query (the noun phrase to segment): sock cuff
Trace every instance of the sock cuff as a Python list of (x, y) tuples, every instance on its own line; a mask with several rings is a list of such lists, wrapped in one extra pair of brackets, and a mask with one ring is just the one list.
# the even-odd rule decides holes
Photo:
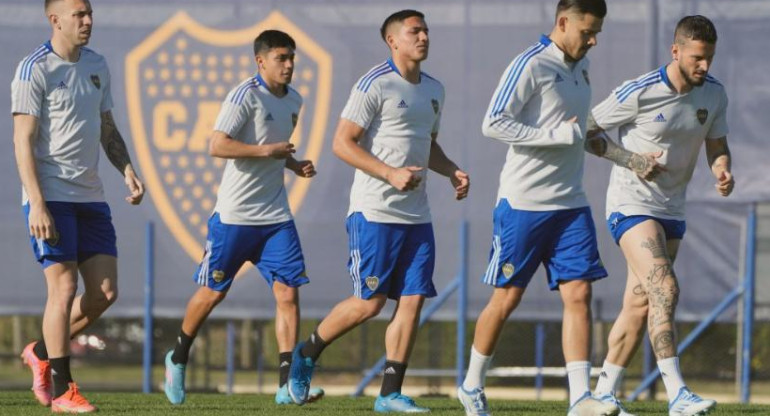
[(626, 369), (626, 367), (620, 366), (609, 362), (605, 360), (603, 363), (603, 369), (611, 370), (613, 371), (620, 372), (624, 372)]
[(565, 367), (568, 372), (575, 370), (590, 369), (591, 365), (589, 361), (574, 361), (570, 362), (567, 362)]
[(487, 355), (485, 355), (479, 352), (475, 347), (476, 346), (472, 346), (471, 351), (471, 356), (482, 360), (491, 360), (493, 354)]
[(678, 366), (679, 362), (679, 360), (678, 356), (674, 356), (668, 358), (662, 359), (658, 361), (657, 362), (658, 365), (666, 365), (673, 364)]

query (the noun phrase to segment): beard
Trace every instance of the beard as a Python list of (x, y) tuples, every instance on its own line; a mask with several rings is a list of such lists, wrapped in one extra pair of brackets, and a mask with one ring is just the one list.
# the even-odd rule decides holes
[(687, 84), (693, 87), (698, 87), (704, 84), (706, 77), (706, 73), (699, 79), (692, 77), (685, 69), (680, 66), (678, 66), (680, 73)]

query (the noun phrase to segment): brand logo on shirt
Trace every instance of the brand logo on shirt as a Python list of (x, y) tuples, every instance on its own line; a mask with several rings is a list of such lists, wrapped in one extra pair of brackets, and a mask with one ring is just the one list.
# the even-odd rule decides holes
[(293, 127), (296, 127), (298, 120), (298, 114), (296, 113), (292, 113), (292, 123)]
[(397, 107), (398, 108), (402, 109), (403, 108), (408, 108), (408, 106), (404, 100), (402, 99), (399, 103)]
[(264, 120), (265, 121), (273, 121), (274, 119), (271, 113), (268, 113)]
[(698, 120), (701, 125), (705, 124), (706, 121), (708, 117), (708, 110), (704, 108), (703, 108), (696, 110), (696, 116)]
[(96, 74), (92, 74), (90, 77), (91, 80), (94, 85), (97, 89), (100, 89), (101, 84), (99, 76)]
[(590, 85), (590, 80), (587, 69), (586, 71), (584, 68), (582, 71), (582, 73), (586, 82), (586, 84)]
[[(166, 228), (194, 262), (199, 262), (208, 228), (206, 220), (214, 209), (225, 159), (211, 158), (207, 153), (208, 141), (222, 104), (226, 99), (229, 91), (253, 76), (256, 70), (250, 37), (243, 35), (275, 28), (286, 32), (295, 40), (297, 62), (295, 68), (297, 90), (302, 91), (305, 99), (301, 112), (289, 107), (286, 114), (272, 114), (275, 120), (267, 124), (284, 121), (286, 130), (290, 130), (288, 115), (293, 111), (291, 143), (299, 143), (295, 157), (317, 162), (323, 150), (331, 100), (333, 59), (325, 47), (278, 11), (261, 16), (248, 27), (229, 27), (229, 31), (206, 27), (183, 12), (177, 13), (158, 25), (127, 54), (125, 60), (126, 97), (133, 145), (151, 198)], [(300, 180), (294, 175), (286, 175), (285, 188), (291, 210), (301, 216), (303, 211), (303, 201), (313, 181)], [(268, 108), (255, 116), (260, 119), (276, 109)], [(226, 278), (233, 278), (235, 273), (228, 271)], [(90, 82), (102, 84), (94, 76)], [(106, 77), (103, 86), (109, 88)], [(245, 266), (243, 272), (252, 268)]]
[(558, 83), (564, 81), (563, 77), (558, 73), (557, 73), (555, 78), (554, 81), (556, 83)]
[(60, 81), (60, 82), (56, 88), (57, 90), (61, 90), (66, 89), (68, 88), (64, 81)]
[(666, 119), (662, 113), (659, 113), (654, 119), (653, 121), (656, 122), (664, 122), (668, 121)]

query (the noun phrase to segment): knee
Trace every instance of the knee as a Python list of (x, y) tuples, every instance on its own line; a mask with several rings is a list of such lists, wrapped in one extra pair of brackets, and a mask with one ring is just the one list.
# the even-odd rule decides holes
[(104, 297), (104, 301), (106, 305), (106, 307), (108, 307), (115, 303), (118, 297), (118, 292), (117, 288), (114, 288), (103, 292)]
[(575, 281), (568, 285), (563, 285), (560, 289), (562, 292), (562, 297), (565, 307), (570, 308), (582, 308), (587, 307), (590, 305), (592, 294), (590, 282), (584, 281)]
[(57, 303), (68, 305), (72, 302), (76, 295), (77, 289), (77, 282), (62, 282), (52, 289), (54, 290), (49, 290), (49, 299)]
[(284, 287), (283, 288), (274, 290), (275, 299), (277, 307), (281, 309), (294, 308), (298, 306), (298, 297), (297, 288)]
[(217, 291), (208, 289), (206, 292), (206, 296), (203, 297), (203, 301), (211, 308), (217, 305), (223, 300), (225, 299), (227, 291)]
[(359, 314), (362, 321), (375, 317), (380, 313), (385, 304), (385, 298), (376, 297), (366, 300), (362, 300), (359, 304)]

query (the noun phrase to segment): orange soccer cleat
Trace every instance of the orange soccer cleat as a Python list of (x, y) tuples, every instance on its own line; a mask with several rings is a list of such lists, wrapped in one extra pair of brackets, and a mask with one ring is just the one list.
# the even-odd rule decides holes
[(62, 395), (52, 400), (52, 412), (57, 413), (88, 413), (97, 411), (97, 408), (89, 403), (86, 398), (80, 394), (77, 384), (74, 382), (69, 382), (69, 389)]
[(37, 342), (32, 342), (25, 347), (21, 355), (23, 362), (31, 369), (33, 376), (33, 383), (32, 390), (35, 396), (40, 403), (47, 407), (51, 405), (52, 397), (52, 392), (51, 371), (49, 361), (39, 359), (33, 350), (34, 346)]

